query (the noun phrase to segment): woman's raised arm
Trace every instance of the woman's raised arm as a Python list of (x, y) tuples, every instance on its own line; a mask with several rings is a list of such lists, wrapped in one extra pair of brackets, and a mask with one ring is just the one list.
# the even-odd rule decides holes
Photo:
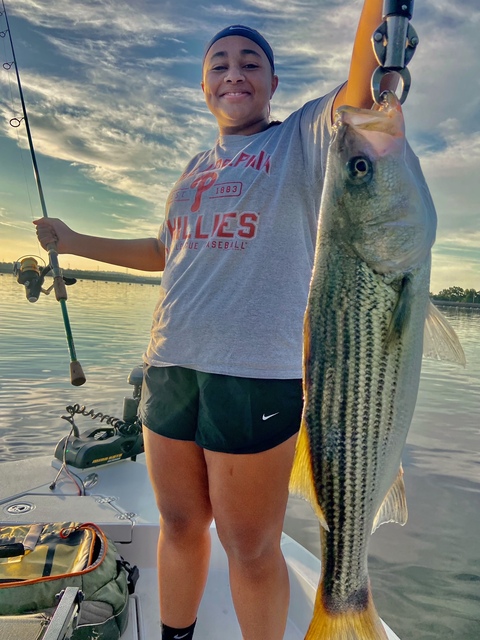
[[(344, 104), (360, 108), (371, 108), (373, 104), (371, 89), (371, 77), (378, 64), (372, 47), (371, 38), (376, 28), (382, 23), (383, 11), (383, 0), (365, 0), (360, 17), (354, 42), (348, 78), (347, 82), (338, 93), (334, 103), (334, 110)], [(393, 76), (389, 76), (388, 83), (388, 88), (394, 89), (398, 80)]]

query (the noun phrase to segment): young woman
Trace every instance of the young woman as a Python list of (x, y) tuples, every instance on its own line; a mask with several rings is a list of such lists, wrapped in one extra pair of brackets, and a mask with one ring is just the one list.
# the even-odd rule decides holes
[(288, 482), (302, 410), (302, 324), (311, 273), (324, 167), (334, 109), (344, 103), (363, 108), (371, 107), (370, 79), (376, 64), (369, 39), (381, 21), (383, 0), (365, 0), (355, 41), (348, 82), (325, 97), (309, 102), (282, 123), (270, 123), (270, 101), (277, 87), (273, 53), (267, 41), (254, 29), (237, 25), (222, 30), (208, 43), (203, 64), (202, 88), (207, 105), (218, 123), (219, 136), (215, 147), (192, 158), (168, 199), (165, 221), (157, 238), (118, 240), (79, 235), (57, 219), (36, 220), (38, 238), (43, 246), (55, 241), (59, 253), (69, 253), (129, 268), (164, 272), (149, 345), (145, 355), (145, 373), (141, 407), (148, 467), (162, 520), (158, 551), (162, 640), (191, 639), (209, 566), (209, 524), (215, 518), (219, 536), (228, 556), (232, 596), (244, 640), (282, 640), (289, 601), (288, 575), (279, 544), (288, 494)]

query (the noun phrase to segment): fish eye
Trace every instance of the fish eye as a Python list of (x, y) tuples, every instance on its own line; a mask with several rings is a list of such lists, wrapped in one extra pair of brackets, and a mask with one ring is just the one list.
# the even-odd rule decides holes
[(347, 170), (351, 178), (356, 181), (363, 181), (371, 177), (373, 168), (371, 161), (367, 157), (361, 156), (356, 156), (347, 161)]

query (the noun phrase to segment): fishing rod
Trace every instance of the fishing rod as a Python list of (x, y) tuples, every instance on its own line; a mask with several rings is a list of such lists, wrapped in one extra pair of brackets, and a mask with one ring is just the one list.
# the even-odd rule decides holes
[[(65, 282), (59, 265), (58, 254), (55, 243), (49, 243), (47, 248), (53, 279), (53, 283), (56, 299), (60, 303), (70, 357), (70, 379), (72, 385), (79, 386), (85, 383), (86, 379), (81, 365), (77, 359), (66, 302), (67, 296)], [(47, 210), (38, 167), (24, 96), (9, 23), (4, 1), (2, 0), (3, 14), (5, 18), (9, 40), (11, 48), (23, 114), (35, 179), (41, 205), (43, 218), (48, 218)], [(30, 271), (34, 280), (37, 270), (32, 262), (28, 260), (28, 264), (23, 265), (25, 269), (23, 274), (21, 264), (19, 273), (24, 276), (25, 282), (28, 282), (26, 272)], [(39, 297), (34, 294), (30, 298), (27, 292), (28, 299), (33, 302)], [(15, 118), (17, 124), (12, 126), (19, 126), (20, 121)], [(4, 65), (4, 68), (9, 69), (10, 65)], [(42, 274), (38, 273), (37, 282)]]
[(379, 64), (372, 76), (371, 85), (372, 95), (375, 103), (380, 104), (382, 95), (381, 84), (384, 77), (389, 74), (394, 73), (398, 74), (402, 82), (402, 92), (399, 100), (402, 105), (408, 94), (411, 83), (411, 77), (407, 66), (414, 54), (419, 41), (418, 35), (410, 23), (413, 13), (414, 0), (384, 0), (382, 16), (383, 22), (375, 31), (372, 37), (372, 44), (375, 56)]

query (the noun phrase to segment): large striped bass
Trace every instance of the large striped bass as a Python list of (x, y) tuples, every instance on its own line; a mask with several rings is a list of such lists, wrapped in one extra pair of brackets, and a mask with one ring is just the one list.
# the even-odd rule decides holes
[(380, 110), (373, 111), (343, 107), (337, 111), (327, 161), (314, 265), (304, 328), (304, 412), (291, 479), (291, 490), (309, 499), (321, 523), (322, 572), (307, 640), (381, 640), (387, 637), (372, 600), (367, 567), (368, 538), (379, 525), (388, 522), (406, 523), (407, 514), (401, 457), (414, 410), (419, 382), (426, 317), (429, 337), (443, 331), (446, 350), (457, 354), (451, 357), (461, 362), (463, 353), (455, 335), (429, 301), (430, 260), (436, 229), (435, 209), (417, 159), (406, 142), (401, 107), (394, 94), (387, 94)]

